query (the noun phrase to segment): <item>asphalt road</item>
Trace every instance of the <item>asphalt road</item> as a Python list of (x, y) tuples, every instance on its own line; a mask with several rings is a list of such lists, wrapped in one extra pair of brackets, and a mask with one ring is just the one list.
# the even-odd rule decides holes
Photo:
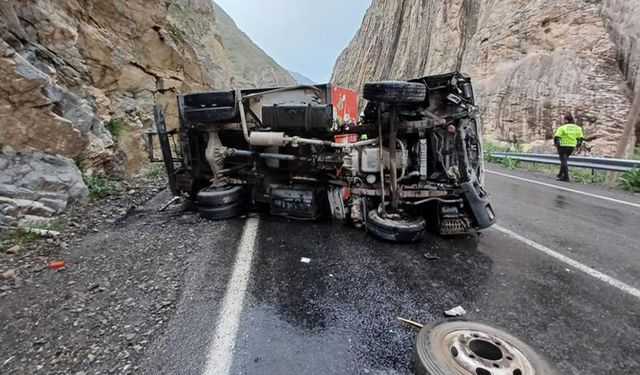
[[(640, 212), (638, 196), (581, 185), (558, 183), (547, 178), (491, 167), (494, 171), (579, 190), (593, 195), (585, 195), (495, 174), (487, 175), (487, 184), (500, 220), (499, 229), (488, 230), (480, 237), (473, 236), (445, 239), (430, 235), (417, 245), (390, 245), (368, 236), (364, 231), (331, 222), (301, 223), (263, 215), (219, 223), (207, 223), (210, 231), (201, 235), (210, 245), (190, 255), (177, 308), (165, 333), (152, 343), (142, 369), (149, 374), (355, 374), (410, 374), (416, 330), (395, 320), (399, 316), (426, 323), (443, 318), (443, 311), (461, 305), (468, 311), (466, 318), (495, 324), (532, 343), (566, 374), (640, 374), (640, 296), (634, 294), (640, 287)], [(597, 196), (626, 201), (631, 205), (603, 199)], [(555, 257), (539, 249), (552, 251)]]

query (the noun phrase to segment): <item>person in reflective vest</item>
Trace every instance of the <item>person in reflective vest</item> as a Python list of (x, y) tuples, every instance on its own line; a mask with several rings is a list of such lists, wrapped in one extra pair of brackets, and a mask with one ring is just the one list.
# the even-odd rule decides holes
[(581, 146), (584, 140), (584, 136), (583, 129), (575, 123), (572, 113), (568, 113), (564, 115), (562, 115), (560, 121), (565, 124), (561, 126), (555, 131), (554, 143), (557, 148), (561, 164), (560, 172), (557, 177), (559, 181), (570, 181), (568, 167), (568, 162), (569, 158), (576, 148)]

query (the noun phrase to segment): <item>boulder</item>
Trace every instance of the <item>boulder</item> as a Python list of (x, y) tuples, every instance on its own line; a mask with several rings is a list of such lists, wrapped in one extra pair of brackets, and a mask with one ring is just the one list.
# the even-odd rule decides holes
[(29, 152), (16, 152), (9, 146), (4, 146), (0, 154), (0, 166), (2, 170), (0, 177), (0, 225), (9, 226), (26, 217), (35, 218), (33, 217), (48, 218), (65, 211), (70, 203), (82, 203), (87, 201), (89, 194), (87, 186), (83, 182), (82, 175), (74, 161), (63, 156), (47, 154), (39, 151)]

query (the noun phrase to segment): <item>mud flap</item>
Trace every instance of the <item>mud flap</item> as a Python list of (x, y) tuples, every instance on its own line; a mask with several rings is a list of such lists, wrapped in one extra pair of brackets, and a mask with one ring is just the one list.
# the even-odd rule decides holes
[(488, 199), (479, 195), (472, 182), (466, 182), (461, 184), (467, 201), (473, 214), (479, 229), (484, 229), (489, 227), (496, 222), (496, 216)]

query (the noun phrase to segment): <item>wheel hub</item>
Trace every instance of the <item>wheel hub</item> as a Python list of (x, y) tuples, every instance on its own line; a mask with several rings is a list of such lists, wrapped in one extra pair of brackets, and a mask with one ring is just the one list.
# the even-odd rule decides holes
[(504, 339), (488, 333), (475, 330), (457, 330), (445, 335), (443, 344), (449, 349), (449, 359), (455, 367), (472, 375), (534, 375), (536, 371), (521, 351)]

